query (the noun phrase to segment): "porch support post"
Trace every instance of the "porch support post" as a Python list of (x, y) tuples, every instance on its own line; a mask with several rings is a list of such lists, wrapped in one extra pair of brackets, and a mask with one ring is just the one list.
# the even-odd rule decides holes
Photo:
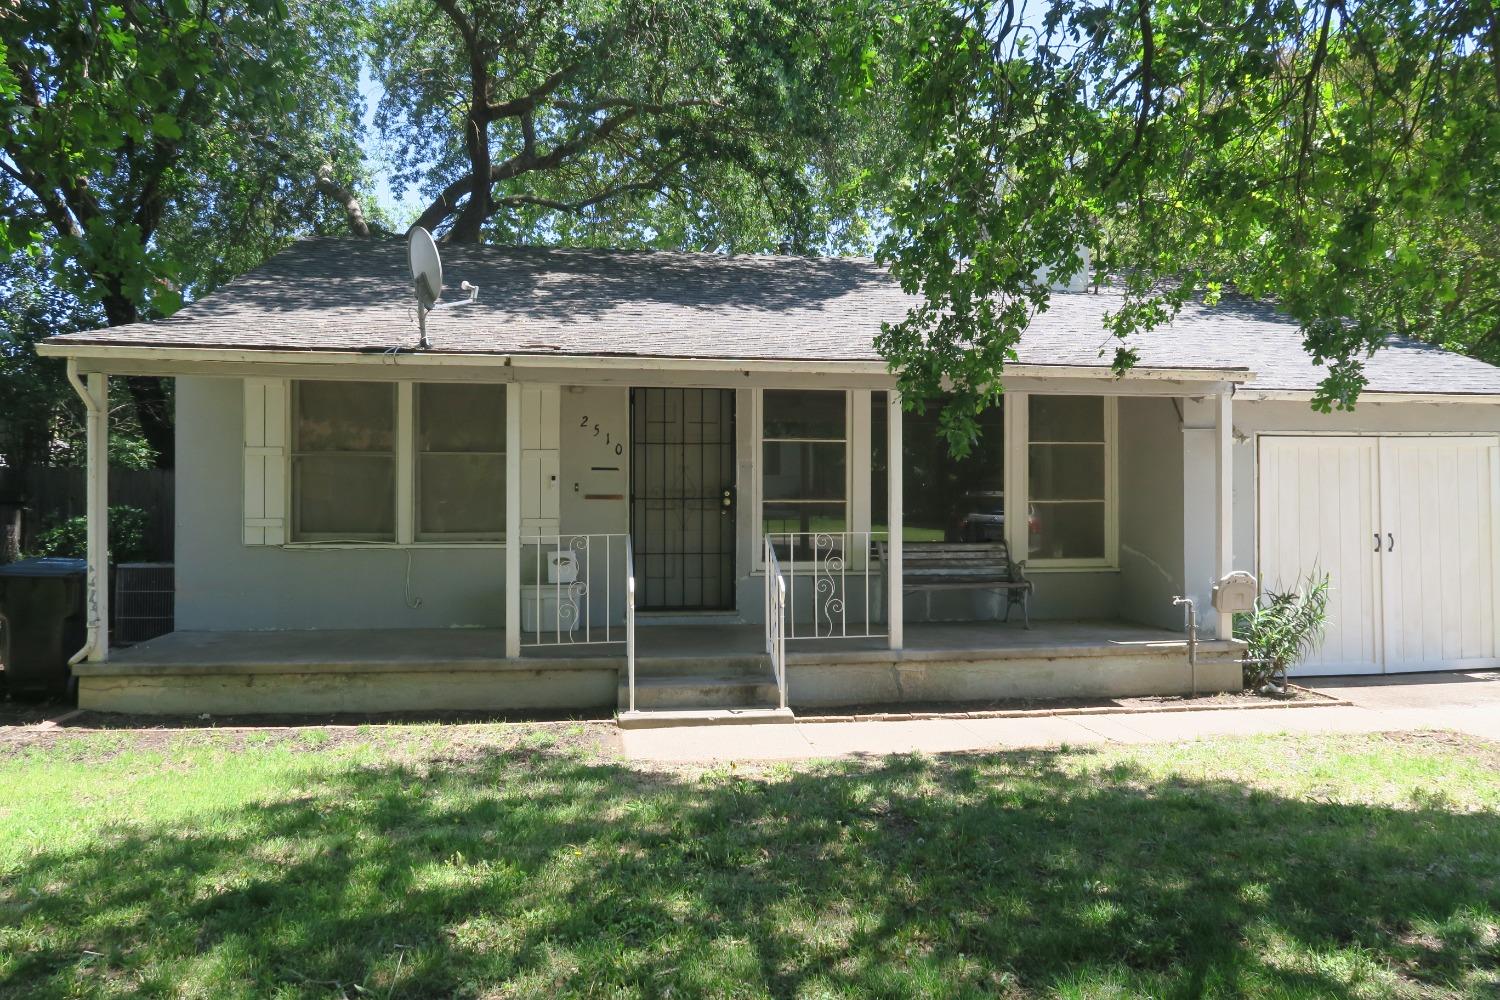
[(903, 648), (903, 545), (902, 541), (903, 513), (903, 464), (901, 395), (894, 390), (887, 392), (888, 411), (887, 416), (888, 440), (887, 444), (888, 576), (887, 585), (888, 607), (887, 612), (889, 649), (896, 650)]
[(102, 373), (89, 373), (86, 383), (78, 374), (76, 360), (69, 358), (67, 377), (85, 403), (86, 461), (86, 639), (84, 648), (70, 662), (76, 662), (82, 656), (91, 662), (107, 661), (109, 652), (108, 518), (108, 376)]
[[(1215, 441), (1216, 479), (1216, 579), (1223, 579), (1233, 569), (1233, 483), (1232, 388), (1227, 388), (1216, 396), (1216, 432)], [(1232, 634), (1232, 614), (1217, 614), (1217, 636), (1228, 639)]]
[(504, 590), (505, 610), (505, 654), (507, 658), (519, 658), (521, 645), (521, 571), (522, 497), (522, 426), (521, 383), (511, 381), (505, 388), (506, 410), (505, 584)]

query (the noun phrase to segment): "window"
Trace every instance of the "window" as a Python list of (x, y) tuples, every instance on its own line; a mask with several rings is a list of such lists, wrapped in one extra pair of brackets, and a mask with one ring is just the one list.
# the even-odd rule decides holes
[(1112, 452), (1112, 402), (1096, 396), (1029, 396), (1028, 494), (1029, 558), (1042, 563), (1106, 564), (1112, 561), (1111, 538), (1113, 457)]
[(805, 390), (765, 390), (762, 395), (763, 435), (762, 492), (762, 519), (765, 532), (843, 532), (847, 524), (847, 403), (844, 391)]
[(416, 540), (421, 541), (446, 540), (496, 540), (503, 536), (505, 524), (505, 403), (503, 386), (488, 384), (424, 384), (416, 387)]
[(395, 495), (396, 461), (396, 387), (389, 383), (301, 381), (295, 384), (292, 467), (294, 538), (306, 541), (394, 541), (396, 532)]
[[(988, 542), (1004, 540), (1004, 435), (1003, 404), (988, 408), (978, 417), (979, 435), (965, 459), (954, 459), (938, 418), (946, 399), (929, 400), (925, 411), (902, 413), (903, 484), (903, 514), (902, 537), (907, 542)], [(888, 520), (888, 469), (886, 464), (888, 411), (886, 392), (871, 393), (872, 523), (875, 531), (885, 531)]]
[(298, 381), (293, 383), (291, 477), (292, 539), (297, 542), (484, 542), (504, 539), (506, 487), (506, 413), (504, 385), (474, 383), (405, 383), (338, 381)]

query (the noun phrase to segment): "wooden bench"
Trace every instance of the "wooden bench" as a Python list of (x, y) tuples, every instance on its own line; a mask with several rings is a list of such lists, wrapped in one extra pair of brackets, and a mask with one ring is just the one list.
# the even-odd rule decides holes
[[(1025, 627), (1029, 629), (1029, 598), (1035, 585), (1025, 577), (1023, 565), (1011, 559), (1006, 542), (978, 543), (910, 542), (903, 543), (903, 592), (926, 592), (928, 596), (928, 617), (931, 617), (931, 592), (943, 590), (992, 590), (1003, 593), (1006, 599), (1003, 621), (1007, 621), (1012, 607), (1018, 605), (1022, 609)], [(888, 566), (888, 543), (883, 540), (876, 542), (880, 564)]]

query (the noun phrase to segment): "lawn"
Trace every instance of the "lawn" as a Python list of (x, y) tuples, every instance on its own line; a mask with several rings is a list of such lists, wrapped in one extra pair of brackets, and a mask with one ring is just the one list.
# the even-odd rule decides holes
[(1150, 997), (1495, 996), (1500, 984), (1500, 748), (1449, 736), (1266, 738), (1155, 747), (889, 759), (745, 769), (640, 770), (617, 759), (604, 726), (562, 724), (283, 730), (254, 733), (87, 733), (28, 748), (0, 742), (0, 994), (17, 996), (388, 997), (450, 996)]

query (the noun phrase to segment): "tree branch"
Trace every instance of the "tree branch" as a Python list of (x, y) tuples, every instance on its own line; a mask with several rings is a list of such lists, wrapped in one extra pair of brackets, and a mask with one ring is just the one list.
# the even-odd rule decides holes
[(339, 184), (334, 178), (332, 164), (324, 164), (318, 169), (314, 185), (318, 191), (338, 204), (343, 208), (351, 230), (356, 237), (368, 239), (371, 235), (371, 229), (357, 197), (352, 190)]

